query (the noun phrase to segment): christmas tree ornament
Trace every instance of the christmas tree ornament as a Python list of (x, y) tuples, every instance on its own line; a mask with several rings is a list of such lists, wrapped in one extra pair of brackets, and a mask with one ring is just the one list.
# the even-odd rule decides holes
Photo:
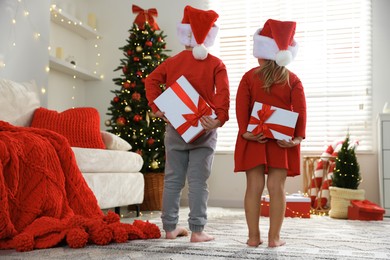
[(127, 81), (123, 83), (123, 87), (126, 89), (130, 88), (130, 82)]
[(153, 161), (150, 163), (150, 167), (153, 169), (158, 169), (159, 166), (157, 161)]
[(132, 98), (133, 100), (138, 101), (142, 98), (141, 97), (140, 93), (138, 93), (136, 92), (132, 94)]
[(135, 57), (134, 56), (133, 61), (138, 62), (140, 61), (140, 58), (139, 57)]
[(147, 126), (148, 128), (150, 124), (150, 120), (149, 113), (146, 113), (146, 118)]
[(146, 41), (145, 44), (146, 46), (151, 47), (153, 46), (153, 42), (151, 41)]
[(155, 143), (155, 139), (151, 138), (150, 137), (147, 141), (147, 143), (150, 147), (151, 146)]
[(133, 82), (129, 85), (133, 88), (136, 87), (136, 83), (134, 82)]
[(129, 106), (126, 106), (124, 109), (125, 112), (131, 112), (132, 110), (133, 109)]
[(120, 101), (120, 98), (116, 96), (113, 98), (113, 100), (116, 104), (117, 103)]
[(137, 52), (142, 52), (143, 48), (141, 46), (137, 46), (136, 49)]
[(134, 134), (132, 137), (133, 140), (137, 140), (138, 139), (137, 135)]
[(106, 120), (105, 122), (105, 126), (110, 126), (111, 124), (111, 120)]
[(142, 77), (142, 72), (141, 71), (137, 71), (136, 74), (138, 76)]
[(147, 60), (151, 60), (153, 58), (149, 55), (146, 56), (145, 55), (143, 59)]
[(137, 13), (137, 15), (134, 21), (134, 23), (138, 25), (139, 28), (144, 29), (145, 27), (145, 23), (148, 23), (150, 26), (152, 30), (160, 30), (160, 29), (157, 23), (154, 18), (155, 17), (159, 16), (158, 15), (157, 9), (153, 8), (146, 10), (143, 9), (136, 5), (133, 5), (132, 7), (132, 11), (133, 13)]
[(122, 69), (123, 73), (126, 74), (127, 72), (127, 68), (128, 70), (127, 66), (124, 66)]
[(130, 56), (133, 54), (132, 50), (127, 50), (127, 55)]
[(133, 119), (134, 122), (138, 122), (142, 120), (142, 116), (141, 116), (137, 114), (137, 115), (134, 116)]
[(123, 117), (119, 117), (116, 121), (117, 125), (120, 126), (124, 126), (126, 123), (126, 119)]

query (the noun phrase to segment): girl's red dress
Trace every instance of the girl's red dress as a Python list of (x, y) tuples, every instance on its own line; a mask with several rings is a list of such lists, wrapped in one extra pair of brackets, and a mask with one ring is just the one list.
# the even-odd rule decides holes
[(290, 85), (284, 84), (273, 85), (268, 93), (262, 88), (263, 82), (255, 72), (257, 68), (253, 68), (242, 77), (237, 93), (236, 100), (236, 115), (239, 128), (234, 155), (235, 163), (234, 172), (245, 171), (264, 164), (266, 167), (266, 174), (268, 167), (279, 168), (283, 168), (288, 170), (288, 176), (295, 176), (300, 174), (300, 145), (290, 148), (283, 148), (278, 146), (275, 140), (270, 139), (264, 144), (253, 141), (248, 141), (241, 136), (246, 132), (253, 105), (255, 101), (293, 111), (299, 113), (294, 135), (305, 138), (306, 118), (306, 103), (305, 96), (302, 84), (299, 78), (293, 73), (289, 71), (289, 79)]

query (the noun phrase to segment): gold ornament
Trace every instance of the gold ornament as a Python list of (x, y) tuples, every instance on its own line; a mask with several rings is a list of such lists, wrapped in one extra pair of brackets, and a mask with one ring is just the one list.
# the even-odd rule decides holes
[(144, 49), (140, 46), (137, 46), (136, 49), (137, 52), (140, 52)]
[(132, 137), (133, 140), (136, 140), (138, 137), (134, 134)]
[(149, 127), (150, 123), (149, 113), (146, 113), (146, 117), (147, 127)]
[(125, 112), (131, 112), (132, 110), (130, 106), (127, 106), (124, 108)]
[(143, 58), (146, 60), (151, 60), (153, 58), (149, 55), (148, 55)]
[(106, 126), (110, 126), (111, 125), (111, 121), (110, 120), (106, 120), (105, 123)]
[(152, 169), (156, 169), (160, 166), (158, 166), (158, 162), (157, 162), (153, 160), (150, 165)]

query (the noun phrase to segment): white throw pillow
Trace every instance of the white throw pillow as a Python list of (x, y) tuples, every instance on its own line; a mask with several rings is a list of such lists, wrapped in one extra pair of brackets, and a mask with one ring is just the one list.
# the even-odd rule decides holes
[(105, 143), (106, 147), (106, 149), (112, 150), (116, 150), (127, 151), (132, 149), (132, 147), (127, 141), (120, 137), (112, 133), (105, 131), (101, 131), (101, 135), (104, 143)]
[(40, 107), (40, 102), (39, 97), (37, 92), (37, 88), (34, 81), (29, 82), (19, 83), (9, 80), (4, 79), (0, 79), (0, 120), (5, 121), (13, 125), (18, 126), (22, 126), (26, 127), (30, 126), (33, 114), (36, 109)]

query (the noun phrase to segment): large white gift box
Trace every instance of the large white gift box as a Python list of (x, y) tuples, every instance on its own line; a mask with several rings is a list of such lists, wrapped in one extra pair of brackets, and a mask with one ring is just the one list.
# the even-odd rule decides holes
[(279, 140), (290, 140), (294, 134), (295, 126), (297, 121), (298, 113), (288, 110), (265, 104), (259, 102), (255, 102), (252, 110), (251, 115), (247, 129), (247, 131), (251, 132), (256, 135), (256, 134), (263, 133), (266, 137)]
[(171, 125), (175, 128), (182, 137), (186, 143), (190, 143), (200, 136), (205, 131), (199, 121), (202, 116), (210, 116), (215, 119), (216, 117), (215, 113), (198, 93), (184, 76), (181, 76), (173, 85), (168, 88), (159, 96), (154, 101), (155, 105), (159, 108), (160, 111), (165, 113), (166, 118), (170, 121)]

